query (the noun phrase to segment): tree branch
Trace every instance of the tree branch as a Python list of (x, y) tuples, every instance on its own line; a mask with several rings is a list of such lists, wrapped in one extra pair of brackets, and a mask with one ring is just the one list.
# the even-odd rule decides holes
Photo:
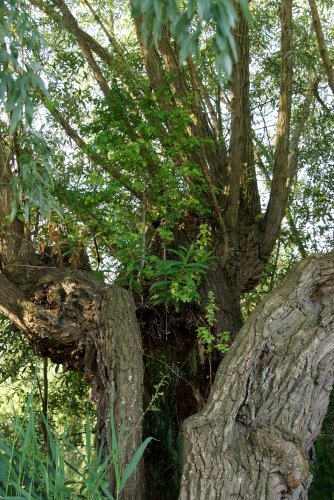
[[(187, 160), (192, 159), (195, 163), (200, 165), (209, 188), (209, 201), (214, 211), (218, 224), (224, 232), (224, 245), (226, 249), (226, 229), (222, 217), (215, 192), (215, 170), (224, 163), (226, 152), (223, 145), (217, 143), (214, 147), (206, 145), (204, 139), (207, 137), (214, 138), (213, 131), (209, 128), (203, 112), (200, 108), (199, 99), (197, 88), (193, 88), (191, 103), (189, 103), (189, 87), (183, 69), (179, 69), (177, 49), (171, 45), (170, 34), (165, 26), (162, 30), (162, 35), (158, 45), (159, 51), (151, 39), (147, 41), (143, 40), (142, 24), (145, 20), (145, 16), (141, 15), (134, 19), (137, 37), (148, 77), (152, 88), (155, 93), (160, 108), (169, 112), (178, 104), (188, 111), (192, 121), (191, 126), (184, 132), (190, 137), (200, 138), (200, 151), (187, 152)], [(172, 158), (176, 165), (184, 163), (185, 158), (181, 156)], [(166, 144), (166, 134), (160, 134), (161, 144)], [(166, 80), (166, 72), (173, 77), (170, 84)], [(184, 176), (185, 183), (191, 185), (190, 179)], [(191, 65), (194, 74), (195, 68)]]
[(282, 0), (281, 5), (281, 83), (278, 118), (276, 133), (276, 140), (274, 156), (273, 177), (271, 187), (270, 197), (266, 212), (264, 224), (264, 236), (261, 246), (261, 255), (265, 258), (268, 256), (275, 242), (285, 211), (286, 204), (288, 199), (289, 187), (288, 177), (289, 175), (289, 143), (292, 97), (292, 77), (293, 73), (292, 60), (292, 0)]
[[(300, 111), (299, 118), (295, 126), (290, 143), (290, 152), (288, 162), (288, 186), (290, 192), (298, 170), (299, 145), (300, 143), (301, 137), (310, 114), (312, 104), (314, 99), (313, 98), (314, 89), (320, 79), (315, 78), (310, 84)], [(303, 258), (307, 256), (307, 252), (301, 238), (300, 237), (297, 230), (289, 208), (288, 207), (285, 214), (294, 241), (298, 249), (300, 254)], [(256, 149), (255, 150), (255, 154), (257, 162), (262, 174), (264, 175), (267, 188), (270, 189), (271, 181), (267, 167), (266, 167)]]
[(214, 108), (209, 94), (191, 58), (187, 58), (187, 64), (189, 68), (189, 71), (193, 81), (193, 87), (197, 87), (199, 93), (202, 97), (207, 108), (211, 119), (213, 129), (217, 139), (221, 139), (222, 136), (221, 125), (219, 121), (219, 117), (216, 112)]
[[(253, 152), (251, 123), (250, 116), (249, 75), (249, 34), (248, 23), (243, 16), (239, 8), (239, 20), (235, 32), (238, 54), (238, 60), (234, 62), (231, 81), (231, 90), (232, 98), (230, 106), (231, 114), (230, 155), (228, 170), (227, 199), (226, 220), (227, 227), (234, 228), (236, 225), (238, 217), (239, 209), (243, 209), (243, 214), (240, 214), (243, 219), (249, 219), (246, 223), (251, 224), (260, 211), (260, 202), (256, 180)], [(243, 187), (243, 192), (239, 192), (241, 183)]]
[[(122, 46), (119, 43), (113, 35), (109, 32), (108, 39), (112, 46), (114, 51), (117, 55), (117, 58), (113, 55), (78, 25), (78, 31), (82, 40), (84, 40), (91, 51), (97, 55), (109, 68), (116, 76), (123, 75), (126, 79), (128, 87), (132, 81), (136, 84), (131, 87), (131, 94), (143, 95), (139, 79), (133, 71), (124, 55), (126, 54), (126, 49)], [(57, 23), (64, 27), (71, 33), (71, 25), (66, 17), (58, 13), (50, 4), (46, 4), (43, 0), (30, 0), (30, 3), (42, 11)]]
[(23, 311), (21, 304), (25, 299), (24, 294), (7, 279), (6, 276), (0, 273), (0, 311), (13, 323), (21, 330), (25, 330), (26, 326), (23, 317), (24, 316)]
[(320, 54), (327, 77), (329, 85), (333, 94), (334, 94), (334, 72), (329, 53), (325, 40), (318, 11), (317, 6), (315, 0), (309, 0), (309, 3), (311, 11), (313, 24), (315, 31), (319, 48)]

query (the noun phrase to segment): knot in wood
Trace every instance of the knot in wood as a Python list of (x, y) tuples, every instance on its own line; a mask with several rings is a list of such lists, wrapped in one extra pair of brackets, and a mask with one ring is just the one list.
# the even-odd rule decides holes
[(304, 480), (308, 476), (309, 468), (307, 457), (305, 452), (294, 441), (286, 439), (278, 428), (270, 426), (262, 429), (257, 432), (255, 438), (255, 442), (262, 450), (264, 458), (269, 458), (271, 472), (277, 471), (283, 478), (285, 484), (291, 489), (297, 488)]

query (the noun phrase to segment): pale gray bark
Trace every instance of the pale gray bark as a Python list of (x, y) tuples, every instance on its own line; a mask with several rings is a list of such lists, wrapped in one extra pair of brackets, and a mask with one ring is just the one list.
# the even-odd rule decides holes
[(309, 470), (309, 463), (314, 441), (320, 430), (326, 412), (334, 374), (334, 253), (326, 254), (317, 254), (307, 258), (294, 268), (282, 284), (258, 306), (238, 335), (235, 342), (220, 366), (209, 400), (202, 412), (186, 420), (184, 426), (184, 463), (181, 486), (180, 499), (252, 499), (256, 500), (287, 499), (305, 499), (312, 477)]

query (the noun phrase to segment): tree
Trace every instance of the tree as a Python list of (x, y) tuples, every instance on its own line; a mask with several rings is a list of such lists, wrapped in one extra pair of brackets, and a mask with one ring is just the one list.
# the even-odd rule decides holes
[[(293, 50), (293, 43), (306, 44), (304, 25), (313, 21), (301, 7), (292, 13), (292, 0), (282, 0), (279, 16), (274, 7), (256, 3), (253, 10), (254, 24), (251, 28), (238, 7), (238, 23), (223, 30), (224, 18), (212, 2), (198, 2), (198, 13), (168, 11), (168, 2), (162, 3), (161, 24), (154, 17), (156, 2), (132, 3), (135, 30), (125, 45), (120, 16), (130, 16), (127, 9), (116, 3), (84, 1), (73, 5), (62, 0), (4, 3), (8, 13), (4, 45), (2, 92), (10, 122), (1, 144), (1, 220), (0, 245), (1, 275), (0, 310), (34, 342), (40, 354), (75, 370), (82, 370), (91, 382), (98, 407), (98, 432), (100, 441), (112, 446), (107, 424), (109, 408), (113, 406), (118, 432), (125, 428), (124, 460), (126, 464), (142, 440), (143, 372), (142, 340), (130, 292), (116, 286), (108, 287), (87, 272), (81, 246), (87, 243), (99, 249), (96, 258), (111, 256), (119, 261), (118, 282), (134, 292), (146, 352), (156, 355), (172, 346), (177, 354), (170, 362), (184, 361), (194, 354), (196, 367), (175, 398), (186, 400), (182, 418), (201, 408), (211, 388), (212, 379), (228, 343), (233, 345), (218, 373), (233, 373), (235, 364), (246, 362), (237, 347), (246, 336), (253, 373), (244, 371), (245, 378), (225, 387), (238, 391), (234, 415), (246, 429), (251, 427), (248, 407), (258, 406), (257, 398), (265, 400), (256, 377), (261, 377), (263, 360), (271, 367), (269, 332), (265, 329), (257, 341), (251, 319), (235, 340), (242, 323), (241, 296), (254, 288), (261, 278), (280, 233), (285, 214), (291, 229), (290, 244), (296, 245), (303, 256), (307, 254), (307, 245), (294, 220), (304, 215), (293, 208), (293, 194), (299, 195), (302, 178), (297, 172), (310, 171), (315, 179), (319, 172), (311, 155), (304, 153), (314, 137), (311, 123), (322, 124), (326, 133), (332, 116), (326, 92), (320, 88), (322, 68), (314, 34), (309, 52), (313, 67)], [(49, 163), (41, 160), (32, 146), (32, 106), (42, 102), (52, 117), (51, 128), (76, 145), (81, 152), (73, 168), (59, 149), (54, 157), (59, 173), (59, 184), (32, 182), (51, 173)], [(267, 490), (287, 488), (292, 494), (307, 490), (308, 476), (304, 468), (295, 481), (284, 479), (284, 487), (269, 474), (263, 481)], [(204, 412), (186, 425), (186, 447), (192, 457), (196, 432), (187, 438), (193, 423), (205, 421), (212, 403), (223, 382), (219, 374)], [(251, 116), (255, 108), (260, 110), (253, 122), (267, 112), (276, 118), (275, 140), (265, 121), (264, 134), (255, 134)], [(32, 16), (37, 20), (39, 30), (45, 32), (47, 49), (27, 44), (27, 26), (34, 26)], [(144, 496), (141, 465), (128, 484), (125, 496), (139, 498)], [(185, 458), (182, 496), (193, 498), (197, 482), (190, 479), (191, 468)], [(264, 455), (277, 445), (259, 431), (252, 438)], [(234, 45), (227, 33), (233, 26), (237, 54), (228, 80), (220, 71), (229, 71), (228, 49)], [(62, 222), (57, 222), (57, 207), (48, 195), (54, 190), (64, 213)], [(259, 182), (262, 178), (267, 184), (268, 203), (261, 204)], [(35, 73), (44, 67), (48, 72), (48, 93)], [(32, 11), (25, 26), (16, 21), (28, 4)], [(303, 263), (310, 272), (324, 261), (320, 258)], [(224, 476), (203, 487), (219, 491)], [(319, 148), (330, 173), (327, 143)], [(300, 324), (291, 324), (291, 338), (301, 336)], [(312, 437), (316, 435), (326, 408), (322, 405)], [(230, 2), (222, 2), (229, 20), (235, 11)], [(206, 478), (205, 461), (196, 471), (196, 478)], [(273, 53), (266, 53), (268, 24)], [(258, 458), (256, 445), (250, 450), (241, 439), (252, 459)], [(302, 443), (303, 468), (310, 443)], [(327, 300), (326, 294), (315, 301), (315, 310)], [(254, 404), (249, 402), (245, 392), (253, 389)], [(212, 27), (212, 19), (222, 19), (215, 33)], [(31, 60), (36, 61), (36, 51), (40, 66), (31, 71)], [(282, 371), (289, 368), (290, 358), (284, 357)], [(321, 195), (329, 196), (330, 188), (321, 186)], [(262, 9), (269, 17), (266, 25), (261, 17)], [(186, 39), (179, 40), (184, 28), (189, 31)], [(290, 300), (290, 285), (286, 285), (286, 301)], [(24, 45), (24, 56), (13, 50)], [(116, 481), (111, 468), (110, 488)], [(48, 241), (52, 243), (53, 254), (47, 251)], [(267, 299), (268, 316), (273, 299)], [(288, 462), (291, 450), (283, 448)], [(319, 290), (326, 287), (319, 276)], [(197, 59), (189, 54), (197, 47)], [(238, 401), (245, 413), (239, 415)], [(72, 249), (63, 250), (70, 240)], [(321, 207), (327, 200), (320, 197)]]

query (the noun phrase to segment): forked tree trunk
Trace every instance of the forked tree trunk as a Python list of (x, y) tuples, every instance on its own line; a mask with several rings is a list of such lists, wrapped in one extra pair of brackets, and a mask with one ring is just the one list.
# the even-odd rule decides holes
[(281, 499), (305, 499), (312, 478), (309, 467), (314, 441), (320, 430), (327, 407), (334, 374), (334, 252), (324, 255), (318, 254), (308, 258), (295, 267), (283, 283), (258, 306), (238, 335), (235, 342), (219, 368), (210, 397), (202, 412), (187, 419), (184, 424), (184, 459), (180, 499), (252, 499), (256, 500)]

